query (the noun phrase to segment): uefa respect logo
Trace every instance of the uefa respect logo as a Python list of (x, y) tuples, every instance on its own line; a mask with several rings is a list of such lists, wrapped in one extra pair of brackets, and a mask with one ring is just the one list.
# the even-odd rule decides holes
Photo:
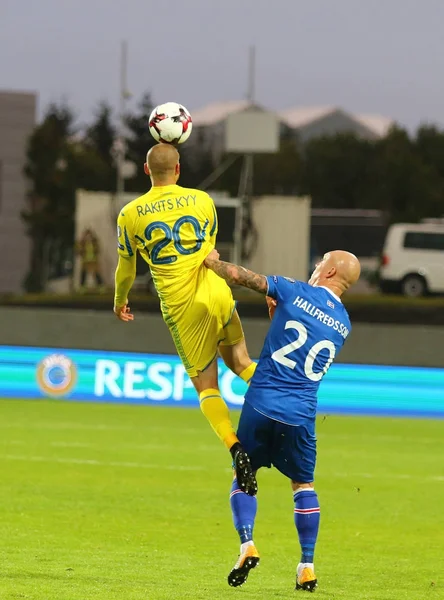
[(75, 364), (66, 356), (62, 354), (51, 354), (40, 361), (37, 367), (37, 382), (41, 391), (46, 395), (57, 397), (65, 396), (71, 392), (77, 381), (77, 369)]

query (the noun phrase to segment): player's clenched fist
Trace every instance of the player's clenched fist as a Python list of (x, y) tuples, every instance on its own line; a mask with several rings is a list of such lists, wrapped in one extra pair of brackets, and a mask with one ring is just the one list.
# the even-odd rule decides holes
[(266, 300), (268, 308), (269, 314), (270, 319), (272, 319), (277, 306), (277, 301), (272, 298), (268, 296), (266, 296)]
[(119, 319), (125, 322), (131, 321), (134, 320), (134, 315), (130, 312), (130, 308), (126, 303), (125, 305), (118, 307), (120, 306), (114, 306), (114, 312)]

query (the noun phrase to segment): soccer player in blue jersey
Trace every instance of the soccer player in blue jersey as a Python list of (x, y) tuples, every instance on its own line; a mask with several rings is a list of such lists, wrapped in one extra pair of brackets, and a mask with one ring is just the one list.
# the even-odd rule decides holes
[[(321, 380), (342, 347), (351, 330), (349, 316), (340, 299), (341, 295), (359, 279), (360, 265), (355, 255), (342, 251), (328, 252), (317, 265), (308, 283), (277, 276), (267, 277), (219, 260), (217, 251), (212, 251), (205, 261), (206, 265), (231, 285), (242, 285), (266, 295), (272, 320), (256, 370), (246, 394), (237, 432), (240, 442), (250, 458), (254, 470), (273, 465), (290, 480), (294, 499), (294, 517), (302, 552), (301, 560), (297, 567), (296, 588), (312, 592), (318, 586), (314, 570), (314, 553), (320, 521), (320, 507), (314, 487), (314, 473), (316, 457), (315, 423), (317, 404), (317, 393)], [(259, 564), (259, 554), (253, 542), (253, 531), (257, 507), (257, 499), (242, 492), (234, 478), (230, 498), (234, 524), (241, 541), (240, 556), (228, 577), (228, 583), (235, 588), (245, 582), (251, 569)]]

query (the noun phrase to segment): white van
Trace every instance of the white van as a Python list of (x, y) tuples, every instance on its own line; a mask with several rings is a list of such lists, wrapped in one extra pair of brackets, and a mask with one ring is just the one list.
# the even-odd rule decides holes
[(394, 224), (388, 230), (384, 245), (379, 274), (381, 290), (386, 293), (395, 292), (400, 292), (407, 296), (416, 297), (432, 293), (444, 293), (444, 223), (440, 221), (436, 223), (404, 224)]

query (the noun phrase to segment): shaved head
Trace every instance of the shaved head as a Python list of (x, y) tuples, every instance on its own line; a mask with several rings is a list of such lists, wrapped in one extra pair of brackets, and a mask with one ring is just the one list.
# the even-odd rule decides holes
[(309, 281), (310, 284), (316, 286), (323, 286), (331, 288), (334, 292), (340, 295), (344, 292), (359, 279), (361, 270), (360, 263), (357, 257), (352, 253), (340, 250), (335, 250), (325, 254), (322, 260), (317, 265)]
[(174, 146), (164, 143), (159, 143), (150, 149), (147, 154), (145, 166), (145, 173), (151, 177), (153, 185), (168, 185), (175, 184), (178, 178), (180, 171), (179, 161), (180, 157), (178, 152)]
[(355, 255), (345, 251), (337, 250), (329, 253), (328, 252), (330, 264), (335, 266), (336, 270), (336, 275), (349, 287), (355, 283), (359, 278), (361, 269), (359, 261)]

